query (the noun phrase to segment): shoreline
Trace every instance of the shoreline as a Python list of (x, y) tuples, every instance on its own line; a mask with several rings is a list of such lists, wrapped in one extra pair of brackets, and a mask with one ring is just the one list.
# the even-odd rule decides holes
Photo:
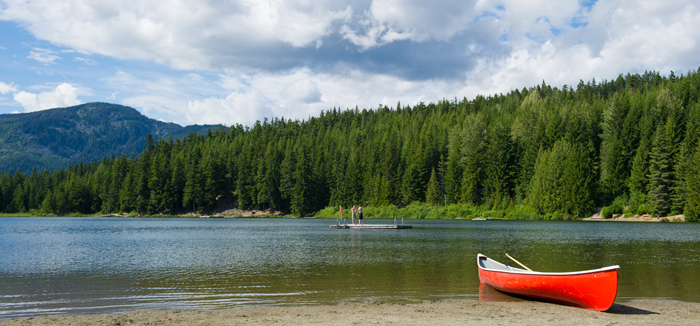
[(330, 306), (308, 306), (262, 307), (220, 310), (141, 310), (119, 313), (96, 315), (45, 316), (31, 318), (0, 320), (0, 325), (6, 326), (27, 325), (229, 325), (286, 325), (293, 324), (316, 325), (407, 325), (461, 325), (468, 324), (491, 325), (516, 324), (533, 325), (561, 325), (564, 320), (576, 320), (576, 324), (601, 325), (605, 324), (628, 325), (663, 325), (692, 324), (700, 320), (700, 303), (688, 302), (666, 299), (634, 299), (614, 304), (606, 313), (536, 301), (480, 301), (476, 299), (450, 299), (439, 301), (430, 301), (414, 304), (383, 303), (372, 299), (365, 302)]
[(606, 219), (598, 214), (589, 217), (580, 219), (580, 220), (585, 221), (610, 221), (633, 222), (686, 222), (684, 215), (680, 215), (657, 217), (653, 217), (648, 215), (636, 215), (628, 217), (623, 216), (617, 216)]
[[(302, 218), (337, 219), (337, 217), (314, 216), (304, 217), (297, 217), (282, 213), (278, 211), (262, 210), (250, 210), (231, 209), (207, 214), (192, 212), (181, 214), (166, 215), (164, 214), (146, 215), (134, 215), (126, 213), (119, 214), (115, 213), (107, 214), (93, 214), (89, 215), (73, 214), (61, 215), (67, 217), (105, 217), (128, 218), (134, 217), (153, 218), (171, 217), (180, 218), (225, 218), (229, 219), (234, 218), (289, 218), (293, 219)], [(622, 215), (609, 218), (603, 218), (599, 213), (588, 217), (573, 219), (574, 221), (613, 222), (665, 222), (682, 223), (687, 222), (684, 215), (679, 215), (655, 217), (647, 215), (635, 215), (626, 217)], [(496, 218), (489, 218), (477, 217), (473, 218), (465, 217), (459, 217), (455, 218), (443, 218), (447, 220), (453, 219), (458, 220), (508, 220), (533, 221), (538, 219), (518, 219)], [(26, 213), (16, 214), (1, 213), (0, 217), (53, 217), (56, 215), (34, 215)], [(381, 217), (364, 217), (368, 220), (377, 219), (388, 219)], [(406, 218), (407, 220), (422, 219), (424, 218)]]

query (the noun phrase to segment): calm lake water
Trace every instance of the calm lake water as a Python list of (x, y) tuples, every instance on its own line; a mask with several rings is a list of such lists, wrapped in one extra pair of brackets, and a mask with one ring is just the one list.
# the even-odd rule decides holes
[[(407, 302), (451, 298), (478, 298), (479, 284), (475, 257), (479, 252), (506, 263), (506, 251), (536, 271), (571, 271), (621, 265), (617, 303), (637, 297), (668, 298), (700, 302), (700, 224), (585, 222), (478, 221), (462, 220), (405, 220), (415, 227), (409, 230), (332, 230), (327, 227), (336, 220), (314, 219), (196, 219), (174, 218), (0, 218), (0, 319), (56, 314), (105, 313), (139, 309), (213, 309), (258, 306), (337, 304), (375, 299), (388, 302)], [(368, 219), (367, 223), (390, 224), (394, 221)]]

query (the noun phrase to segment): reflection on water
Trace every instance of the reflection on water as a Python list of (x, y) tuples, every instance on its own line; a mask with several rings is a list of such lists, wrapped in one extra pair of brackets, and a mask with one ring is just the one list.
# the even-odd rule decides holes
[[(556, 272), (582, 270), (614, 265), (621, 265), (618, 300), (634, 297), (661, 297), (700, 302), (700, 280), (695, 276), (700, 268), (700, 225), (664, 223), (643, 224), (631, 223), (482, 221), (455, 220), (435, 221), (426, 220), (410, 221), (415, 227), (409, 230), (332, 230), (327, 227), (334, 221), (318, 219), (234, 219), (0, 218), (0, 319), (47, 314), (103, 313), (137, 309), (187, 308), (202, 309), (236, 308), (250, 306), (334, 304), (372, 299), (395, 302), (450, 298), (475, 298), (480, 294), (475, 254), (482, 253), (497, 259), (507, 252), (535, 270)], [(367, 220), (367, 223), (388, 224), (394, 221)]]
[(525, 299), (507, 294), (499, 291), (488, 285), (481, 283), (479, 287), (479, 300), (482, 301), (510, 302), (521, 301), (525, 300)]

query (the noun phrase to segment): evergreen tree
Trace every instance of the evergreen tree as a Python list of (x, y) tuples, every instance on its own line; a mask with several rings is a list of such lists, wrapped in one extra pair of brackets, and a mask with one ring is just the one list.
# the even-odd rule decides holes
[(462, 200), (467, 203), (477, 205), (482, 202), (484, 177), (483, 173), (486, 160), (484, 159), (487, 142), (487, 137), (486, 124), (482, 115), (470, 115), (467, 119), (462, 130), (461, 145), (461, 167), (462, 173), (461, 188)]
[(700, 221), (700, 148), (697, 148), (690, 164), (686, 179), (687, 191), (687, 199), (684, 210), (685, 218), (688, 221), (695, 222)]
[(120, 210), (123, 212), (130, 212), (136, 209), (136, 194), (134, 191), (136, 183), (135, 183), (132, 171), (127, 171), (120, 191)]
[(670, 210), (670, 189), (672, 182), (669, 147), (664, 132), (664, 126), (660, 124), (657, 128), (654, 138), (652, 151), (650, 157), (649, 178), (650, 182), (649, 187), (649, 199), (654, 209), (654, 213), (658, 216), (665, 216)]
[(647, 192), (648, 176), (648, 162), (649, 164), (648, 158), (649, 152), (646, 146), (646, 142), (642, 142), (637, 150), (632, 163), (632, 167), (630, 179), (630, 190), (633, 192)]
[(592, 158), (594, 149), (591, 141), (587, 145), (573, 144), (565, 155), (561, 185), (562, 199), (563, 200), (561, 210), (573, 216), (580, 217), (592, 211), (594, 204), (593, 199), (595, 168)]
[(493, 202), (494, 209), (497, 209), (505, 199), (510, 197), (511, 185), (514, 174), (513, 153), (513, 147), (508, 128), (501, 122), (497, 122), (495, 126), (489, 130), (488, 138), (488, 142), (485, 153), (484, 180), (484, 188), (485, 196)]
[(450, 203), (456, 203), (461, 200), (461, 191), (462, 167), (460, 163), (461, 158), (461, 154), (460, 150), (461, 146), (459, 128), (455, 126), (450, 135), (450, 139), (448, 147), (448, 156), (445, 170), (444, 183), (446, 201)]
[(185, 176), (185, 185), (183, 191), (183, 206), (187, 209), (191, 209), (192, 211), (196, 211), (202, 208), (202, 197), (203, 191), (202, 180), (200, 172), (199, 164), (191, 161)]
[(429, 180), (427, 189), (425, 201), (432, 205), (442, 202), (442, 195), (439, 189), (439, 184), (436, 172), (434, 167), (431, 172), (430, 180)]
[(629, 145), (626, 125), (627, 115), (630, 109), (630, 103), (627, 95), (624, 91), (621, 95), (617, 96), (606, 110), (602, 126), (603, 135), (602, 133), (603, 142), (601, 148), (601, 185), (603, 188), (603, 193), (609, 200), (623, 194), (625, 190), (625, 185), (629, 176), (626, 158), (631, 153), (627, 150)]
[(671, 206), (671, 215), (682, 214), (687, 200), (687, 183), (686, 179), (688, 172), (688, 155), (686, 151), (687, 149), (685, 146), (681, 145), (679, 153), (675, 156), (675, 164), (673, 164), (673, 175), (674, 177), (671, 182), (670, 196)]

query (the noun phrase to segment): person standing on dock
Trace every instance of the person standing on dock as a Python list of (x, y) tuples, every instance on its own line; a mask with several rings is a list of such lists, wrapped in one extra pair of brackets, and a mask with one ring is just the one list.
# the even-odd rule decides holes
[(339, 216), (337, 225), (338, 224), (339, 226), (341, 219), (342, 221), (342, 214), (343, 210), (342, 205), (339, 205)]
[(359, 204), (358, 212), (359, 216), (359, 217), (358, 221), (360, 225), (363, 225), (363, 209), (361, 204)]
[(352, 215), (352, 222), (353, 226), (355, 223), (355, 219), (356, 207), (354, 204), (351, 209)]

